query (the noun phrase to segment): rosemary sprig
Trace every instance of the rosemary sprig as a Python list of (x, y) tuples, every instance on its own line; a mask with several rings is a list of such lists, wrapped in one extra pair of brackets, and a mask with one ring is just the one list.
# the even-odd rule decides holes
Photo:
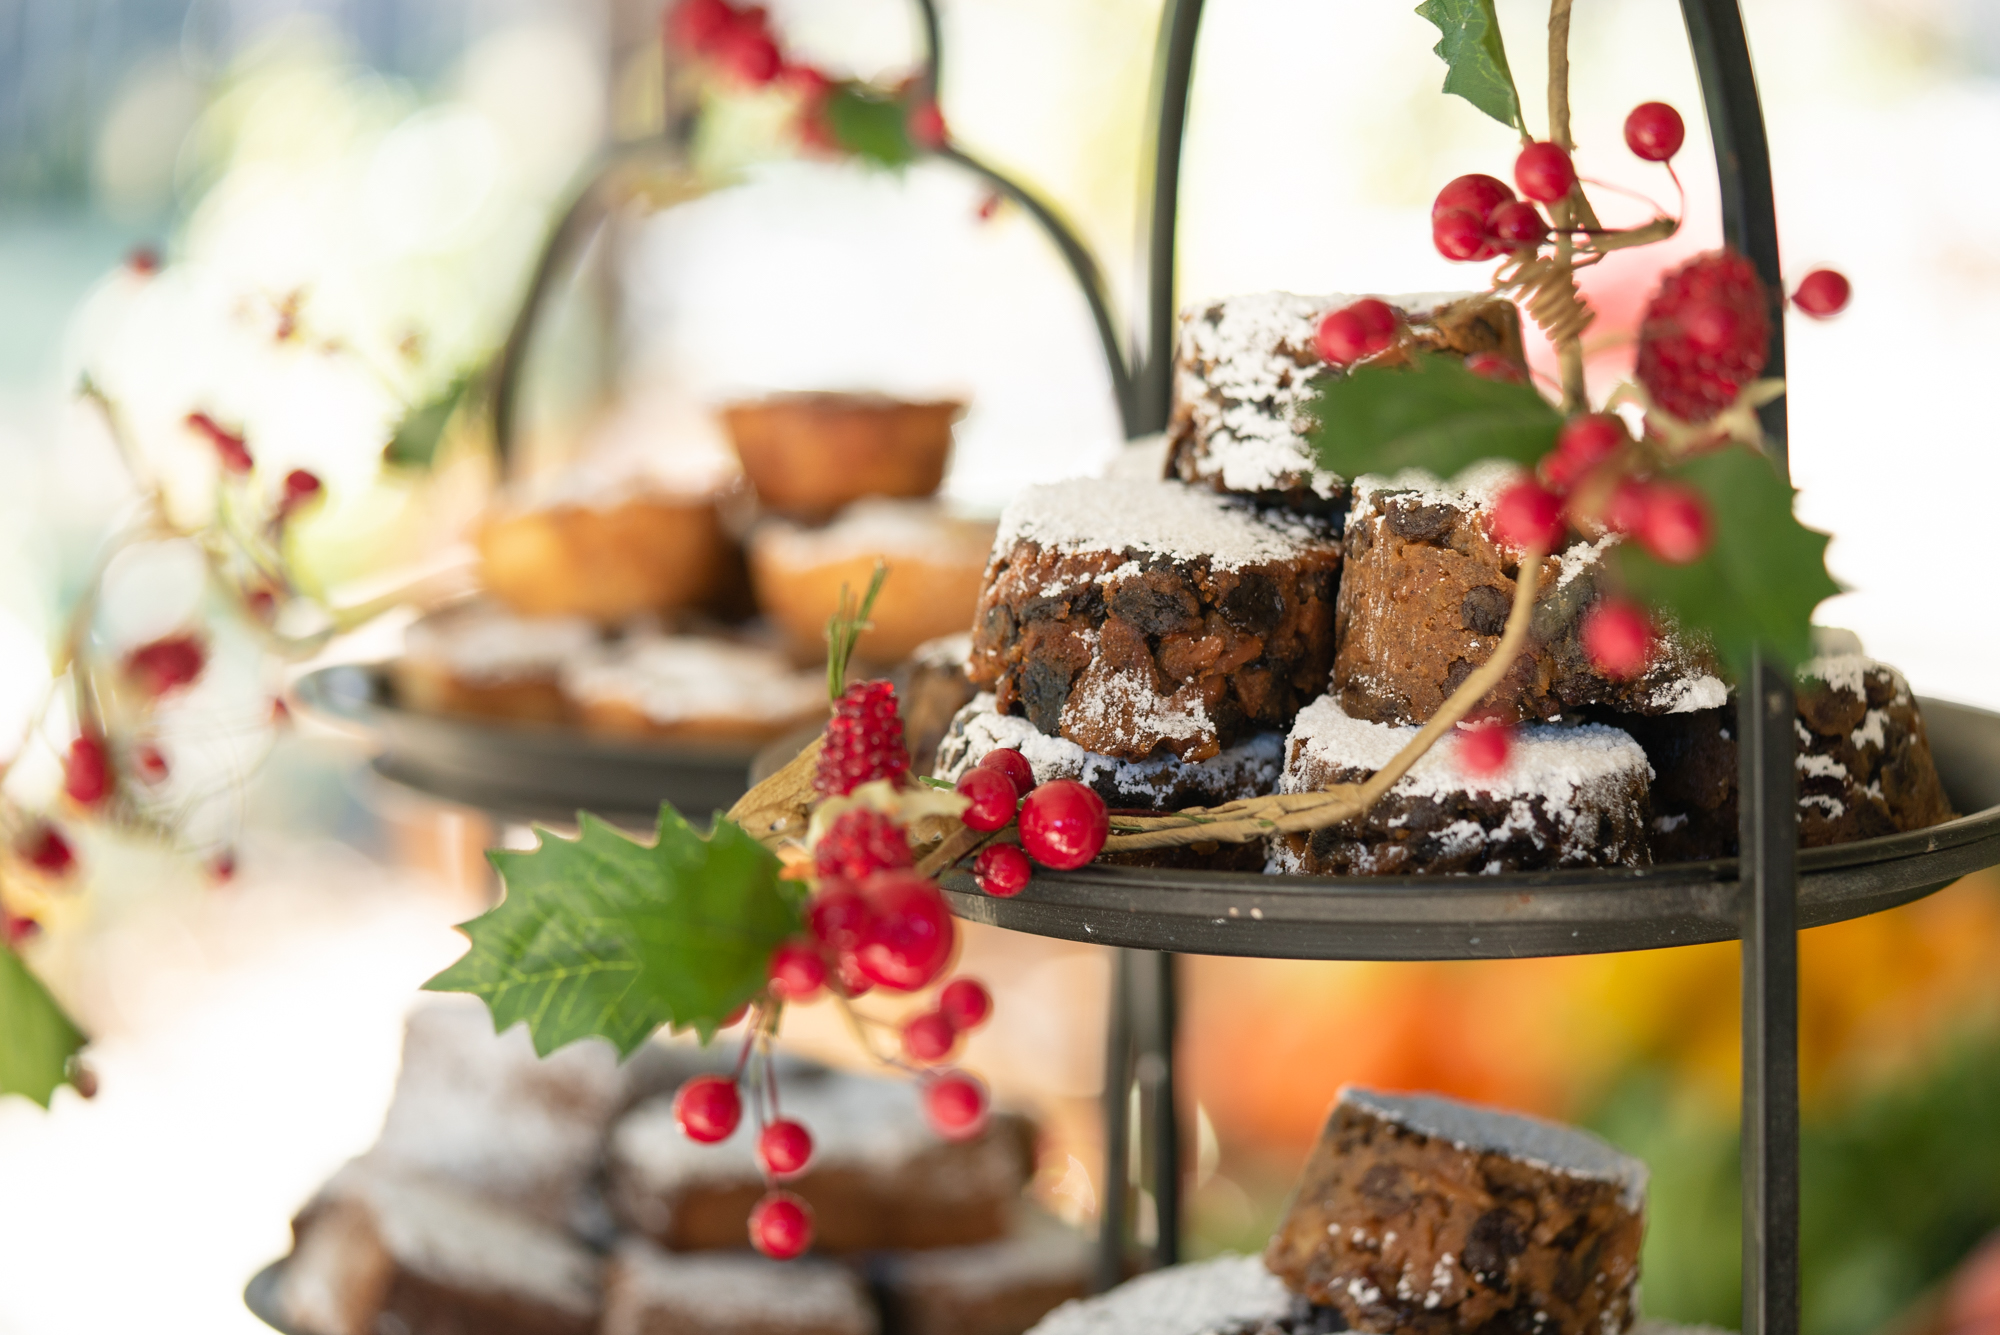
[(874, 604), (889, 573), (886, 564), (878, 560), (865, 593), (857, 606), (848, 585), (842, 583), (837, 610), (827, 623), (826, 638), (828, 649), (828, 688), (830, 698), (837, 700), (843, 692), (850, 658), (861, 634), (871, 626), (869, 619)]

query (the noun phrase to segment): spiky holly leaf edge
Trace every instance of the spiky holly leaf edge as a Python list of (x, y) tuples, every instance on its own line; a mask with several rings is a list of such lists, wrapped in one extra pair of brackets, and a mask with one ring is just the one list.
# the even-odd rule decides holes
[(55, 1089), (68, 1081), (69, 1060), (85, 1045), (86, 1038), (16, 952), (0, 944), (0, 1095), (20, 1095), (46, 1108)]
[(1493, 0), (1425, 0), (1414, 12), (1439, 28), (1441, 36), (1433, 50), (1449, 67), (1442, 91), (1459, 96), (1509, 128), (1524, 129), (1519, 97), (1507, 60)]

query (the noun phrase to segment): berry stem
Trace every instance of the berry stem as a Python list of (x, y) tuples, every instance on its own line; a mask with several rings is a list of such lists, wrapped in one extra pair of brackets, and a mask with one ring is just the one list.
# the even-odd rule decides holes
[[(1572, 0), (1551, 0), (1549, 20), (1549, 112), (1551, 141), (1568, 153), (1574, 152), (1569, 101), (1569, 35)], [(1595, 228), (1598, 224), (1578, 184), (1573, 184), (1566, 197), (1550, 205), (1550, 215), (1555, 229), (1553, 270), (1548, 283), (1566, 288), (1579, 306), (1582, 302), (1575, 281), (1572, 259), (1574, 252), (1573, 230), (1580, 226)], [(1565, 415), (1572, 415), (1589, 409), (1579, 328), (1551, 331), (1558, 357)]]

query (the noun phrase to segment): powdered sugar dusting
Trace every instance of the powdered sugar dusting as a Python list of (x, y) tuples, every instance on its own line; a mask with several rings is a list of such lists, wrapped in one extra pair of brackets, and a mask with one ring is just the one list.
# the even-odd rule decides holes
[(1448, 481), (1422, 469), (1405, 469), (1391, 475), (1368, 474), (1354, 480), (1352, 488), (1353, 504), (1347, 521), (1351, 527), (1360, 516), (1379, 508), (1379, 502), (1393, 495), (1420, 506), (1444, 505), (1471, 510), (1487, 508), (1504, 488), (1524, 475), (1520, 466), (1503, 460), (1481, 460)]
[(1156, 555), (1175, 560), (1203, 560), (1216, 571), (1294, 559), (1310, 546), (1327, 541), (1313, 526), (1288, 516), (1269, 514), (1180, 482), (1112, 479), (1081, 479), (1028, 489), (1008, 505), (1002, 516), (993, 551), (1000, 558), (1025, 541), (1068, 552), (1126, 552)]
[(767, 650), (701, 637), (643, 636), (565, 666), (562, 682), (565, 691), (582, 702), (625, 703), (660, 724), (708, 718), (775, 720), (806, 716), (825, 705), (824, 675), (794, 670), (782, 656)]
[(993, 525), (989, 522), (955, 516), (934, 501), (873, 498), (855, 502), (824, 527), (805, 527), (780, 519), (768, 520), (755, 537), (760, 550), (790, 566), (809, 566), (872, 555), (927, 558), (939, 564), (978, 565), (984, 560), (992, 540)]
[(405, 632), (405, 655), (413, 661), (436, 664), (465, 681), (490, 683), (556, 676), (563, 663), (593, 647), (598, 639), (596, 628), (585, 619), (569, 617), (524, 618), (496, 605), (481, 603), (455, 609), (414, 622)]
[(1655, 712), (1665, 714), (1687, 713), (1723, 707), (1728, 701), (1728, 686), (1713, 674), (1676, 676), (1662, 682), (1648, 696), (1648, 705)]
[(747, 1252), (667, 1253), (641, 1240), (629, 1239), (620, 1244), (612, 1262), (601, 1335), (639, 1335), (665, 1329), (795, 1332), (799, 1335), (874, 1335), (877, 1321), (857, 1276), (839, 1263), (811, 1258), (780, 1262)]
[(1261, 1321), (1273, 1321), (1292, 1310), (1290, 1293), (1257, 1257), (1226, 1256), (1200, 1263), (1171, 1267), (1128, 1282), (1095, 1298), (1063, 1304), (1030, 1330), (1029, 1335), (1217, 1335)]
[(1094, 673), (1080, 680), (1063, 706), (1061, 721), (1064, 732), (1113, 728), (1120, 732), (1176, 740), (1212, 736), (1216, 729), (1198, 698), (1183, 702), (1156, 694), (1151, 683), (1133, 672)]

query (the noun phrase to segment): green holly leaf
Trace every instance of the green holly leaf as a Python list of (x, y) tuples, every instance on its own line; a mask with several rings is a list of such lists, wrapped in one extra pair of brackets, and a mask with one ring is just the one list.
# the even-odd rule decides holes
[(1322, 375), (1318, 381), (1316, 397), (1304, 410), (1316, 423), (1309, 436), (1321, 466), (1344, 478), (1420, 467), (1440, 477), (1451, 477), (1478, 460), (1503, 459), (1529, 465), (1551, 449), (1563, 418), (1532, 386), (1488, 379), (1468, 371), (1460, 358), (1420, 352), (1411, 368), (1365, 364), (1344, 375)]
[(908, 131), (908, 110), (900, 100), (871, 93), (861, 85), (846, 83), (835, 86), (828, 94), (825, 107), (826, 124), (840, 146), (855, 155), (888, 167), (901, 167), (913, 161), (918, 153)]
[(473, 385), (471, 373), (462, 373), (433, 398), (409, 409), (397, 426), (383, 454), (383, 461), (390, 466), (422, 469), (431, 467), (446, 428)]
[(424, 985), (428, 990), (470, 992), (486, 1000), (498, 1031), (525, 1020), (538, 1052), (544, 1055), (576, 1039), (601, 1035), (628, 1055), (662, 1025), (695, 1030), (705, 1043), (730, 1013), (764, 988), (769, 958), (778, 944), (801, 929), (802, 888), (779, 878), (780, 861), (733, 822), (718, 816), (711, 836), (703, 838), (671, 806), (662, 804), (656, 843), (641, 844), (585, 812), (577, 839), (567, 840), (540, 831), (534, 851), (488, 853), (503, 879), (506, 895), (495, 909), (460, 927), (472, 943), (467, 955)]
[(0, 944), (0, 1095), (17, 1093), (46, 1108), (55, 1087), (67, 1082), (67, 1061), (83, 1046), (86, 1039), (16, 952)]
[(1493, 0), (1425, 0), (1414, 12), (1438, 27), (1442, 37), (1433, 50), (1449, 67), (1442, 91), (1461, 96), (1488, 115), (1513, 129), (1524, 129), (1518, 95), (1506, 57)]
[(1686, 565), (1669, 565), (1649, 555), (1639, 543), (1622, 543), (1614, 549), (1615, 568), (1626, 589), (1643, 601), (1672, 614), (1685, 626), (1708, 633), (1727, 662), (1741, 672), (1756, 646), (1791, 668), (1811, 655), (1811, 616), (1818, 603), (1841, 591), (1826, 569), (1824, 555), (1830, 536), (1803, 526), (1793, 514), (1794, 490), (1765, 455), (1748, 447), (1732, 445), (1694, 458), (1662, 476), (1697, 489), (1707, 501), (1715, 536), (1705, 555)]

